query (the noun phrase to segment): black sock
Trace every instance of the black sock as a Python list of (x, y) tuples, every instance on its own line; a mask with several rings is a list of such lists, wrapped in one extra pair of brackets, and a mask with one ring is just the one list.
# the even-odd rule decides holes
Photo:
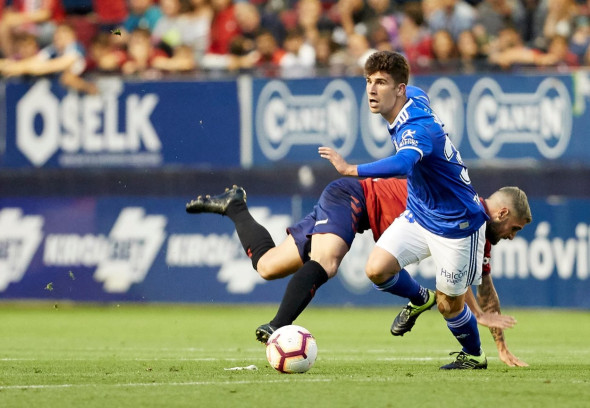
[(314, 261), (308, 261), (295, 273), (288, 284), (284, 295), (276, 315), (270, 323), (270, 325), (276, 328), (292, 324), (314, 297), (316, 290), (328, 280), (328, 275), (322, 266), (318, 263)]
[(226, 214), (234, 223), (237, 234), (247, 255), (251, 258), (252, 264), (255, 270), (257, 269), (257, 264), (260, 258), (270, 249), (274, 248), (275, 244), (268, 230), (258, 223), (249, 212), (245, 202), (241, 201), (237, 202), (232, 202), (228, 207)]

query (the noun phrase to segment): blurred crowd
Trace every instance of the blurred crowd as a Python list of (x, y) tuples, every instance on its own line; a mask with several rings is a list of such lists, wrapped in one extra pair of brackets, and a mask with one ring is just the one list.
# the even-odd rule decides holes
[(88, 78), (88, 73), (113, 74), (153, 79), (168, 75), (234, 74), (245, 72), (266, 76), (300, 77), (314, 75), (360, 75), (367, 56), (376, 50), (396, 50), (406, 55), (414, 72), (467, 73), (488, 70), (510, 70), (524, 68), (562, 70), (580, 66), (590, 66), (590, 0), (226, 0), (0, 0), (0, 75), (4, 77), (55, 75), (67, 86), (90, 94), (98, 91)]

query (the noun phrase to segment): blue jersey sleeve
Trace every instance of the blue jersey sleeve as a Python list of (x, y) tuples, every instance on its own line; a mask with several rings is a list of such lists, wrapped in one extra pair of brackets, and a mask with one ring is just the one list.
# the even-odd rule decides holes
[(379, 177), (383, 178), (387, 177), (407, 175), (415, 164), (420, 160), (421, 156), (418, 151), (410, 149), (405, 149), (392, 156), (370, 163), (362, 164), (357, 166), (357, 170), (359, 177)]

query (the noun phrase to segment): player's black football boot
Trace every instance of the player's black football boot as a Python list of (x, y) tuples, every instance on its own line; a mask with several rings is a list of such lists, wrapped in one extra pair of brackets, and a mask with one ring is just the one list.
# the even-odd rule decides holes
[(411, 302), (406, 305), (395, 318), (390, 330), (392, 335), (397, 336), (402, 336), (412, 329), (418, 317), (424, 312), (431, 309), (436, 303), (436, 295), (434, 291), (428, 289), (429, 296), (428, 300), (424, 305), (418, 306), (413, 305)]
[(231, 189), (227, 188), (224, 193), (214, 196), (207, 195), (205, 196), (200, 196), (186, 204), (186, 213), (217, 213), (225, 216), (228, 207), (232, 201), (241, 201), (246, 202), (246, 191), (241, 187), (234, 185)]
[(270, 324), (263, 324), (256, 329), (256, 339), (260, 342), (266, 344), (269, 338), (274, 332), (277, 328), (273, 328)]
[(444, 370), (463, 369), (487, 369), (487, 359), (484, 352), (482, 350), (480, 355), (476, 356), (465, 353), (466, 352), (462, 351), (458, 352), (453, 352), (449, 355), (457, 354), (456, 360), (439, 368)]

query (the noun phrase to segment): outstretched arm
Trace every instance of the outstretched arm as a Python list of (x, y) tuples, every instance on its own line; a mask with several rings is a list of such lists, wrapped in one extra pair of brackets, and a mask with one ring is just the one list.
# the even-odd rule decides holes
[(471, 288), (469, 288), (465, 295), (465, 301), (473, 313), (476, 317), (478, 324), (488, 327), (488, 328), (505, 329), (513, 327), (516, 321), (512, 316), (500, 314), (496, 312), (484, 312), (476, 300)]
[[(495, 313), (500, 315), (500, 303), (498, 295), (493, 284), (491, 275), (484, 275), (482, 278), (482, 283), (478, 288), (477, 294), (478, 302), (482, 307), (483, 311), (489, 313)], [(490, 327), (490, 331), (496, 344), (498, 351), (500, 360), (509, 366), (528, 366), (528, 364), (515, 356), (510, 352), (506, 344), (503, 331), (501, 328)]]
[(357, 165), (353, 165), (348, 163), (342, 156), (333, 149), (329, 147), (322, 146), (318, 148), (318, 152), (322, 158), (329, 160), (336, 169), (341, 175), (348, 176), (358, 176)]
[(321, 157), (329, 160), (340, 174), (347, 176), (374, 177), (386, 177), (403, 176), (408, 174), (416, 162), (420, 160), (420, 153), (412, 149), (403, 149), (394, 155), (374, 162), (357, 165), (350, 164), (339, 154), (333, 148), (321, 146), (318, 150)]

